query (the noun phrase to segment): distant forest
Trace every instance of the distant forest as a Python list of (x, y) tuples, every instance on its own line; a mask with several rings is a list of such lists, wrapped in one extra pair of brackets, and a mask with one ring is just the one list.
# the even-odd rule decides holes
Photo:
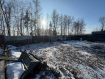
[[(79, 35), (84, 34), (85, 30), (86, 30), (85, 25), (86, 25), (83, 18), (75, 20), (74, 16), (66, 15), (67, 14), (63, 15), (61, 14), (63, 13), (58, 13), (56, 9), (54, 9), (53, 8), (52, 13), (49, 14), (49, 13), (44, 16), (42, 14), (42, 7), (39, 0), (29, 0), (31, 1), (27, 3), (17, 0), (0, 0), (0, 33), (1, 35), (12, 36), (48, 36), (65, 35)], [(46, 25), (43, 24), (43, 20), (47, 21), (46, 22)], [(47, 18), (44, 18), (45, 17)]]

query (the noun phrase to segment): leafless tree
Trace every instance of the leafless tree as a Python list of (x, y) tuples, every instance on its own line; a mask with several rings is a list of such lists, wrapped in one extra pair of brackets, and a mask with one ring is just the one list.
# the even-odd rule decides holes
[(73, 27), (72, 26), (73, 30), (73, 31), (75, 34), (76, 35), (77, 28), (77, 24), (74, 20)]
[(25, 21), (24, 24), (27, 30), (27, 34), (29, 35), (29, 30), (28, 32), (29, 28), (29, 22), (30, 20), (28, 10), (26, 10), (26, 14), (24, 18)]
[(23, 31), (23, 7), (22, 10), (20, 20), (20, 26), (21, 36), (23, 36), (22, 29)]
[(0, 33), (6, 35), (3, 33), (5, 33), (4, 20), (2, 10), (0, 8)]
[[(6, 29), (9, 36), (12, 34), (11, 30), (12, 28), (13, 22), (12, 18), (13, 20), (14, 15), (14, 11), (15, 11), (14, 7), (16, 6), (14, 3), (15, 0), (13, 0), (6, 2), (4, 0), (0, 0), (0, 8), (2, 11), (3, 17), (2, 21), (3, 20), (4, 33), (5, 33), (5, 29), (7, 26), (7, 29)], [(4, 24), (4, 22), (5, 22), (5, 23)], [(5, 27), (4, 28), (4, 26), (5, 26)]]
[(68, 21), (67, 15), (64, 15), (64, 35), (68, 34), (67, 33), (67, 19)]
[(83, 19), (81, 19), (80, 22), (80, 29), (78, 30), (80, 30), (79, 34), (83, 34), (85, 30), (85, 25), (86, 25)]
[(73, 30), (75, 34), (75, 35), (79, 35), (84, 33), (85, 29), (85, 25), (86, 25), (83, 19), (80, 19), (76, 21), (73, 23)]
[(6, 26), (7, 24), (8, 35), (10, 36), (11, 35), (10, 32), (10, 24), (11, 18), (12, 6), (11, 2), (10, 2), (6, 4), (5, 4), (4, 0), (0, 0), (0, 7), (3, 13), (3, 15), (5, 20)]
[(40, 15), (39, 16), (38, 21), (37, 25), (38, 23), (37, 27), (38, 25), (37, 30), (37, 35), (40, 36), (41, 34), (41, 23), (42, 21)]
[[(0, 32), (1, 34), (5, 34), (7, 29), (7, 35), (11, 35), (15, 36), (16, 34), (17, 36), (21, 35), (21, 36), (26, 34), (27, 32), (28, 34), (26, 35), (36, 36), (40, 36), (47, 35), (45, 36), (52, 35), (56, 36), (59, 31), (59, 34), (61, 30), (61, 35), (68, 35), (72, 34), (70, 32), (72, 31), (76, 33), (74, 34), (83, 34), (85, 29), (85, 23), (83, 19), (79, 19), (77, 22), (76, 20), (73, 24), (74, 19), (74, 18), (68, 15), (60, 15), (59, 17), (59, 13), (54, 9), (50, 17), (47, 13), (47, 22), (46, 29), (42, 24), (42, 19), (43, 21), (42, 17), (43, 17), (41, 14), (41, 8), (42, 10), (39, 0), (33, 0), (33, 3), (29, 3), (25, 4), (27, 3), (22, 3), (21, 1), (17, 0), (12, 0), (4, 2), (6, 1), (4, 0), (0, 0), (0, 27), (1, 31)], [(100, 17), (99, 21), (100, 21), (102, 25), (102, 29), (104, 29), (105, 18), (104, 17)], [(49, 27), (49, 23), (51, 26), (53, 27)], [(73, 28), (71, 28), (72, 26), (73, 25)], [(32, 4), (33, 4), (35, 5), (33, 6)], [(48, 21), (51, 20), (51, 22)], [(52, 34), (49, 33), (51, 32)], [(25, 32), (26, 30), (26, 33)], [(17, 31), (17, 34), (16, 33)]]
[(4, 22), (5, 21), (4, 16), (4, 10), (5, 0), (0, 0), (0, 14), (1, 26), (1, 31), (3, 27), (3, 29), (2, 33), (6, 34), (5, 33), (5, 29)]
[(73, 22), (74, 21), (74, 17), (68, 16), (68, 20), (67, 18), (68, 22), (67, 20), (68, 24), (68, 36), (70, 34), (70, 30)]
[(52, 36), (53, 32), (52, 31), (52, 24), (50, 20), (49, 29), (49, 36)]
[(47, 33), (47, 37), (49, 34), (49, 15), (47, 13), (47, 27), (46, 31)]
[(31, 30), (30, 35), (33, 36), (33, 26), (34, 22), (33, 13), (32, 3), (30, 3), (30, 28)]
[(41, 27), (39, 25), (40, 20), (39, 22), (39, 18), (41, 14), (41, 8), (39, 0), (33, 0), (35, 8), (34, 7), (35, 13), (35, 24), (34, 22), (35, 26), (34, 24), (35, 28), (34, 30), (35, 32), (35, 37), (37, 34), (37, 27)]
[[(16, 0), (14, 0), (14, 6), (15, 4), (14, 8), (13, 6), (14, 12), (12, 12), (13, 18), (12, 19), (13, 31), (12, 32), (15, 37), (15, 33), (17, 36), (19, 35), (20, 25), (19, 26), (20, 22), (20, 17), (19, 19), (20, 15), (20, 11), (21, 13), (20, 9), (20, 5), (21, 6), (19, 2)], [(15, 19), (15, 20), (14, 21), (14, 19)]]
[(102, 25), (101, 28), (103, 30), (104, 30), (105, 24), (105, 17), (100, 17), (99, 19), (99, 23), (100, 21)]
[(61, 35), (62, 37), (62, 32), (63, 20), (63, 15), (61, 13), (61, 17), (60, 15), (59, 20), (60, 24), (61, 28), (60, 26), (61, 30)]
[(58, 19), (59, 14), (58, 13), (56, 10), (53, 10), (52, 17), (53, 29), (53, 35), (57, 36), (55, 35), (57, 35), (57, 30), (56, 32), (57, 27)]

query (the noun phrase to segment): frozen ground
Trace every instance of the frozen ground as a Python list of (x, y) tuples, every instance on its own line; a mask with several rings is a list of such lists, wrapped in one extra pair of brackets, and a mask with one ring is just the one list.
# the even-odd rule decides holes
[[(90, 79), (105, 79), (105, 44), (103, 43), (98, 43), (97, 41), (97, 43), (85, 41), (62, 41), (64, 42), (60, 42), (46, 43), (34, 44), (18, 47), (18, 49), (25, 50), (27, 50), (28, 53), (31, 53), (37, 56), (47, 63), (49, 66), (59, 71), (60, 72), (62, 77), (68, 77), (68, 78), (73, 76), (73, 77), (77, 78)], [(51, 75), (48, 75), (44, 78), (54, 78), (53, 75), (49, 74)], [(36, 78), (40, 77), (40, 73), (39, 76), (37, 73)]]

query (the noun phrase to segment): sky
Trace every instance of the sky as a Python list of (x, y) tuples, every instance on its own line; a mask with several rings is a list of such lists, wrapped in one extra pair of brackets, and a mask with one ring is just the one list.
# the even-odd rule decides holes
[[(39, 0), (42, 8), (42, 14), (45, 19), (47, 16), (47, 12), (50, 16), (52, 13), (54, 8), (55, 9), (56, 9), (59, 14), (63, 14), (63, 15), (65, 14), (70, 16), (74, 16), (75, 20), (83, 18), (86, 24), (86, 29), (85, 33), (87, 33), (87, 34), (92, 32), (93, 31), (97, 28), (98, 29), (100, 29), (101, 25), (100, 21), (99, 23), (99, 18), (105, 16), (105, 0)], [(26, 2), (30, 1), (29, 2), (32, 0), (21, 0), (20, 1)]]
[(47, 16), (47, 13), (50, 14), (52, 13), (53, 9), (56, 9), (59, 14), (64, 14), (72, 16), (76, 17), (75, 18), (75, 20), (80, 19), (78, 18), (83, 18), (86, 24), (86, 32), (84, 33), (90, 33), (96, 29), (96, 28), (100, 29), (101, 25), (100, 21), (99, 23), (99, 18), (103, 16), (105, 16), (105, 0), (40, 0), (42, 8), (43, 15), (46, 16)]

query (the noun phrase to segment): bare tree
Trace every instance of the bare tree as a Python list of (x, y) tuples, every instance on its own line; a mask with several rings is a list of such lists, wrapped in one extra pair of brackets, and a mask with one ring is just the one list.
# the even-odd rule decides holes
[(5, 35), (5, 31), (4, 20), (5, 22), (4, 17), (4, 10), (5, 0), (0, 0), (0, 15), (1, 25), (1, 30), (3, 26), (4, 31), (3, 29), (3, 31)]
[(68, 20), (67, 18), (68, 22), (67, 20), (68, 24), (68, 36), (70, 33), (71, 25), (72, 25), (74, 18), (75, 17), (68, 16)]
[(1, 8), (0, 11), (0, 33), (3, 34), (4, 34), (5, 30), (2, 29), (5, 29), (4, 24), (3, 14)]
[(61, 13), (61, 17), (60, 15), (59, 20), (60, 24), (61, 28), (60, 26), (61, 30), (61, 35), (62, 37), (62, 32), (63, 20), (63, 15)]
[(20, 21), (20, 26), (21, 36), (23, 36), (22, 30), (24, 29), (22, 29), (23, 25), (23, 7), (22, 9)]
[(100, 21), (102, 25), (101, 28), (103, 30), (104, 30), (105, 24), (105, 17), (100, 17), (99, 19), (99, 23)]
[(52, 24), (50, 20), (49, 29), (49, 36), (52, 36), (53, 32), (52, 34)]
[(81, 19), (80, 22), (80, 30), (79, 28), (80, 32), (79, 34), (83, 34), (85, 30), (85, 25), (86, 25), (83, 19)]
[(67, 33), (67, 15), (64, 15), (64, 35), (68, 34)]
[(26, 10), (26, 14), (24, 18), (25, 21), (24, 24), (27, 30), (27, 34), (29, 35), (29, 30), (28, 32), (29, 28), (28, 30), (29, 26), (29, 22), (30, 20), (28, 10)]
[(41, 14), (40, 15), (41, 11), (41, 8), (39, 0), (33, 0), (35, 6), (34, 11), (35, 9), (35, 24), (34, 22), (35, 26), (34, 24), (35, 28), (34, 30), (35, 32), (35, 37), (37, 34), (37, 27), (41, 27), (39, 25), (40, 20), (39, 22), (39, 18)]
[(6, 4), (5, 4), (4, 0), (0, 0), (0, 7), (3, 13), (3, 15), (5, 20), (6, 26), (7, 24), (8, 35), (10, 36), (11, 35), (10, 32), (10, 22), (11, 18), (12, 6), (11, 2), (10, 2)]
[(73, 23), (73, 30), (75, 34), (75, 35), (79, 35), (84, 33), (85, 29), (85, 25), (86, 25), (83, 19), (80, 19), (76, 21)]
[[(17, 34), (17, 37), (19, 35), (20, 25), (19, 25), (20, 24), (20, 18), (19, 18), (20, 17), (20, 14), (19, 13), (22, 12), (20, 11), (20, 6), (21, 6), (19, 2), (15, 0), (15, 2), (14, 2), (15, 4), (14, 4), (15, 6), (14, 6), (14, 14), (11, 15), (14, 15), (14, 19), (13, 19), (13, 22), (12, 25), (13, 25), (13, 32), (12, 31), (13, 35), (15, 35), (15, 32)], [(14, 20), (14, 19), (16, 19)], [(17, 32), (17, 33), (16, 32)]]
[(32, 4), (30, 2), (30, 28), (31, 30), (30, 35), (33, 36), (33, 25), (34, 23), (33, 14), (32, 10), (33, 12)]
[(47, 13), (47, 27), (46, 32), (47, 30), (47, 35), (49, 35), (49, 15)]
[[(17, 31), (17, 36), (21, 35), (21, 36), (25, 34), (28, 33), (27, 35), (35, 36), (48, 35), (54, 35), (56, 36), (61, 30), (61, 35), (70, 35), (71, 30), (72, 31), (76, 33), (74, 34), (83, 34), (85, 29), (85, 23), (83, 19), (78, 19), (80, 20), (76, 21), (73, 23), (74, 19), (73, 17), (66, 15), (60, 15), (59, 17), (59, 13), (54, 9), (51, 15), (51, 18), (47, 13), (47, 28), (45, 29), (46, 28), (42, 26), (42, 22), (43, 18), (42, 20), (41, 10), (41, 6), (39, 0), (33, 0), (34, 7), (31, 3), (29, 4), (23, 3), (20, 1), (16, 0), (12, 0), (5, 2), (4, 0), (0, 0), (0, 27), (1, 31), (0, 32), (1, 34), (5, 34), (7, 29), (7, 35), (13, 35), (15, 36)], [(105, 17), (100, 17), (99, 21), (100, 21), (102, 25), (102, 29), (104, 29)], [(49, 24), (51, 25), (49, 28)], [(73, 28), (71, 28), (72, 26), (73, 25)], [(48, 21), (51, 20), (51, 22)], [(52, 34), (49, 33), (51, 32)], [(26, 30), (26, 33), (25, 32)]]
[(73, 30), (75, 34), (76, 36), (77, 34), (77, 29), (78, 31), (77, 27), (78, 29), (78, 23), (75, 21), (73, 24)]
[(40, 36), (41, 34), (41, 20), (42, 22), (40, 15), (39, 16), (38, 21), (37, 25), (38, 23), (37, 27), (38, 25), (37, 30), (37, 35)]
[(58, 17), (59, 15), (56, 10), (53, 10), (52, 17), (53, 29), (53, 35), (55, 35), (56, 37), (57, 33), (56, 29), (57, 29)]

